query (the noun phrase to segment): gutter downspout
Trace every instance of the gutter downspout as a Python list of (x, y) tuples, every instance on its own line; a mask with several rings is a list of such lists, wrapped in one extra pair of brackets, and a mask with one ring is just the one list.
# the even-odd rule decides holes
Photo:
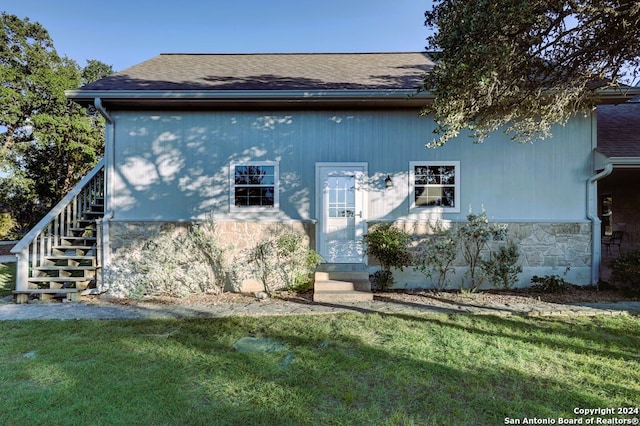
[(601, 246), (600, 242), (601, 226), (601, 221), (597, 214), (597, 207), (595, 199), (597, 198), (597, 181), (611, 174), (613, 170), (613, 164), (610, 162), (606, 162), (603, 170), (589, 178), (587, 182), (587, 217), (592, 223), (592, 256), (591, 285), (597, 285), (599, 280), (599, 268), (601, 260)]
[(104, 267), (109, 265), (111, 256), (110, 245), (110, 222), (113, 218), (113, 172), (115, 153), (115, 121), (102, 104), (101, 98), (97, 97), (94, 100), (94, 106), (99, 113), (103, 116), (109, 125), (110, 129), (105, 129), (105, 168), (104, 172), (105, 186), (105, 212), (103, 217), (100, 235), (101, 239), (99, 245), (101, 249), (101, 282), (98, 288), (105, 291), (104, 272)]

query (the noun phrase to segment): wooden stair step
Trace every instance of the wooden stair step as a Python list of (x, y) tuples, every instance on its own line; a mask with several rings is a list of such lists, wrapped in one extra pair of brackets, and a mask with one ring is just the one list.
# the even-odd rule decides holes
[(80, 219), (76, 221), (79, 226), (79, 229), (83, 229), (85, 230), (91, 226), (95, 226), (96, 219)]
[[(75, 234), (81, 234), (79, 235), (72, 235), (78, 237), (84, 236), (95, 237), (96, 230), (95, 228), (81, 227), (71, 227), (73, 228), (69, 228), (69, 231)], [(87, 233), (91, 235), (86, 235)]]
[(96, 266), (86, 265), (71, 266), (53, 265), (46, 265), (40, 266), (33, 268), (34, 271), (60, 271), (71, 270), (75, 271), (86, 270), (94, 270), (97, 268)]
[(91, 250), (95, 248), (94, 246), (82, 245), (58, 245), (52, 247), (52, 250), (83, 250), (87, 251)]
[(82, 277), (58, 277), (43, 276), (39, 277), (29, 277), (28, 280), (30, 282), (40, 282), (38, 283), (47, 282), (63, 283), (66, 282), (79, 282), (90, 281), (94, 278)]
[(63, 236), (59, 238), (62, 240), (84, 240), (95, 241), (98, 239), (94, 236), (81, 236), (73, 235), (69, 235), (67, 236)]
[(71, 267), (66, 267), (62, 269), (44, 269), (38, 268), (33, 271), (33, 277), (42, 278), (68, 278), (75, 277), (84, 278), (88, 280), (95, 278), (97, 267), (79, 267), (75, 268)]
[(79, 296), (78, 292), (83, 289), (73, 288), (61, 288), (59, 289), (35, 289), (19, 290), (13, 291), (13, 294), (16, 298), (16, 303), (19, 304), (28, 303), (29, 296), (35, 294), (40, 294), (42, 298), (46, 295), (50, 295), (48, 297), (61, 295), (70, 301), (79, 301)]
[(84, 255), (55, 255), (51, 256), (46, 256), (45, 259), (48, 260), (65, 260), (70, 259), (81, 260), (85, 260), (94, 259), (95, 257), (96, 256)]
[(104, 212), (92, 211), (85, 211), (87, 212), (83, 212), (83, 219), (80, 220), (94, 220), (100, 218), (104, 216)]
[(64, 236), (66, 237), (61, 237), (62, 243), (59, 247), (80, 246), (90, 247), (94, 247), (97, 242), (97, 238), (92, 236)]
[[(94, 256), (68, 255), (64, 255), (62, 256), (48, 256), (43, 259), (43, 264), (39, 266), (64, 266), (68, 268), (79, 266), (96, 266), (97, 262), (97, 258)], [(63, 263), (62, 265), (59, 263)]]

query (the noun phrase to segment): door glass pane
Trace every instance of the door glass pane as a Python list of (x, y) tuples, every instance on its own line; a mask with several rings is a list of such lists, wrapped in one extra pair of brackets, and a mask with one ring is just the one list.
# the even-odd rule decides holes
[(351, 176), (341, 176), (339, 177), (328, 177), (327, 183), (328, 185), (328, 198), (329, 202), (328, 209), (329, 217), (355, 217), (355, 177)]
[(327, 179), (327, 197), (328, 201), (327, 212), (328, 217), (327, 234), (327, 240), (335, 242), (342, 241), (352, 241), (355, 237), (355, 216), (356, 210), (355, 199), (355, 176), (329, 176)]

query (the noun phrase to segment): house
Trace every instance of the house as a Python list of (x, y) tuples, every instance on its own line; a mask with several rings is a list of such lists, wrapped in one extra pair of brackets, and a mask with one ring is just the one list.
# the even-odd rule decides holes
[(598, 144), (595, 155), (595, 167), (597, 171), (598, 187), (598, 215), (602, 220), (601, 233), (604, 246), (602, 253), (601, 272), (605, 279), (608, 274), (607, 263), (609, 259), (618, 255), (623, 251), (640, 246), (640, 177), (640, 103), (636, 101), (617, 105), (603, 105), (598, 107), (597, 116), (597, 126)]
[[(30, 264), (57, 253), (41, 252), (45, 246), (69, 247), (73, 256), (95, 254), (88, 267), (94, 274), (102, 265), (118, 263), (131, 245), (159, 231), (163, 224), (196, 221), (212, 214), (224, 237), (238, 249), (254, 244), (269, 227), (281, 223), (305, 233), (309, 243), (336, 270), (372, 272), (360, 243), (369, 226), (378, 222), (397, 222), (413, 233), (428, 233), (437, 222), (452, 224), (465, 220), (467, 212), (485, 209), (491, 221), (509, 224), (510, 234), (521, 246), (523, 271), (518, 285), (527, 285), (533, 275), (557, 274), (576, 284), (590, 284), (598, 281), (601, 248), (598, 212), (595, 114), (577, 115), (565, 125), (554, 128), (553, 138), (522, 146), (498, 132), (479, 145), (463, 135), (439, 149), (426, 149), (435, 127), (432, 117), (419, 117), (420, 107), (429, 101), (429, 93), (415, 94), (422, 77), (435, 64), (426, 52), (407, 53), (283, 54), (163, 54), (69, 93), (68, 97), (83, 105), (96, 108), (107, 120), (105, 160), (82, 185), (95, 185), (81, 197), (84, 208), (74, 207), (65, 213), (59, 208), (48, 217), (51, 228), (64, 228), (65, 216), (77, 216), (69, 227), (76, 239), (70, 241), (46, 231), (35, 232), (16, 251)], [(407, 270), (396, 278), (401, 287), (427, 286), (424, 276)], [(622, 103), (633, 93), (604, 92), (603, 103)], [(96, 219), (90, 213), (104, 209), (100, 227), (88, 232), (82, 226)], [(18, 270), (18, 288), (26, 289), (30, 279), (27, 266)], [(66, 270), (70, 265), (63, 259), (63, 265), (53, 264), (67, 276), (85, 275)], [(46, 269), (36, 281), (45, 282), (51, 274)], [(95, 247), (79, 251), (74, 247)]]

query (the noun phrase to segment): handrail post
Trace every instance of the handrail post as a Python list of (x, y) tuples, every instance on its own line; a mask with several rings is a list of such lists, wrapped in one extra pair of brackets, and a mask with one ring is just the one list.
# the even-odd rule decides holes
[(27, 245), (24, 249), (17, 253), (15, 253), (17, 258), (16, 269), (16, 291), (23, 291), (28, 289), (29, 262), (29, 248)]

